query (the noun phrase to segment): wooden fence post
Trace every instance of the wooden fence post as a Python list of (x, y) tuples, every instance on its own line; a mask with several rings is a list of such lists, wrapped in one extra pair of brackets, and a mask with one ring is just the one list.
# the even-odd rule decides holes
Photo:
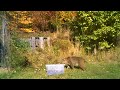
[(39, 37), (39, 44), (40, 48), (44, 49), (44, 42), (43, 37)]
[(47, 37), (47, 42), (49, 48), (50, 46), (50, 37)]
[(35, 48), (35, 37), (32, 37), (31, 40), (32, 49), (34, 50)]
[(36, 38), (35, 37), (31, 37), (29, 40), (30, 45), (33, 51), (36, 47), (36, 46), (41, 48), (44, 49), (45, 45), (44, 43), (47, 41), (47, 44), (49, 48), (50, 46), (50, 37), (47, 37), (46, 41), (45, 39), (44, 41), (44, 37), (40, 37)]
[(39, 47), (39, 37), (36, 37), (35, 42), (36, 47)]

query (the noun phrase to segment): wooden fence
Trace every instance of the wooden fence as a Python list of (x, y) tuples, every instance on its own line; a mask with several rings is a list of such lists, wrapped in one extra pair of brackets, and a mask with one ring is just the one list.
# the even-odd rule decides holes
[(50, 46), (50, 37), (31, 37), (29, 40), (31, 48), (34, 49), (37, 47), (44, 49), (45, 45), (45, 42), (49, 48)]

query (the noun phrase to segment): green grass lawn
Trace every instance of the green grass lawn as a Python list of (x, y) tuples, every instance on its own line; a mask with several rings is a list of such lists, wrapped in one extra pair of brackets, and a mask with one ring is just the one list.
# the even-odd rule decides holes
[(102, 63), (90, 64), (91, 63), (87, 64), (87, 68), (86, 71), (83, 71), (79, 69), (75, 69), (73, 70), (69, 69), (65, 69), (65, 70), (64, 74), (56, 75), (54, 75), (48, 76), (45, 70), (44, 69), (36, 73), (35, 73), (33, 68), (18, 69), (15, 71), (6, 72), (4, 71), (0, 71), (0, 79), (120, 79), (120, 63)]

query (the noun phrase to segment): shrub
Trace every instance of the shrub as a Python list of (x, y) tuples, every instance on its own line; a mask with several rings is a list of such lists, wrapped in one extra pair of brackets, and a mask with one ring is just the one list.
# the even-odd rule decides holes
[(35, 68), (44, 68), (46, 64), (52, 64), (57, 63), (57, 61), (56, 57), (54, 53), (51, 53), (53, 52), (48, 50), (48, 49), (43, 50), (39, 48), (37, 49), (36, 50), (27, 52), (26, 55), (28, 62), (30, 62), (34, 69)]
[(13, 39), (12, 37), (10, 45), (11, 51), (11, 58), (10, 62), (9, 62), (11, 67), (14, 68), (26, 66), (28, 62), (27, 61), (26, 56), (25, 58), (24, 53), (28, 50), (29, 46), (28, 42), (23, 41), (19, 39), (15, 36), (13, 36)]
[(71, 41), (65, 40), (57, 39), (59, 40), (54, 41), (53, 43), (53, 47), (57, 49), (58, 50), (64, 51), (68, 51), (72, 46), (70, 42)]

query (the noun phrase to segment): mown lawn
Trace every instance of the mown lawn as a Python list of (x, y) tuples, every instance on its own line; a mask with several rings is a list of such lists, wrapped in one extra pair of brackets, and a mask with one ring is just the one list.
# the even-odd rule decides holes
[(33, 68), (18, 69), (15, 71), (6, 72), (2, 70), (0, 72), (0, 79), (120, 79), (120, 63), (100, 63), (90, 64), (91, 63), (87, 64), (87, 68), (86, 71), (82, 71), (78, 69), (70, 70), (72, 69), (65, 69), (65, 70), (64, 74), (56, 75), (54, 75), (48, 76), (45, 70), (44, 69), (36, 73), (35, 72)]

